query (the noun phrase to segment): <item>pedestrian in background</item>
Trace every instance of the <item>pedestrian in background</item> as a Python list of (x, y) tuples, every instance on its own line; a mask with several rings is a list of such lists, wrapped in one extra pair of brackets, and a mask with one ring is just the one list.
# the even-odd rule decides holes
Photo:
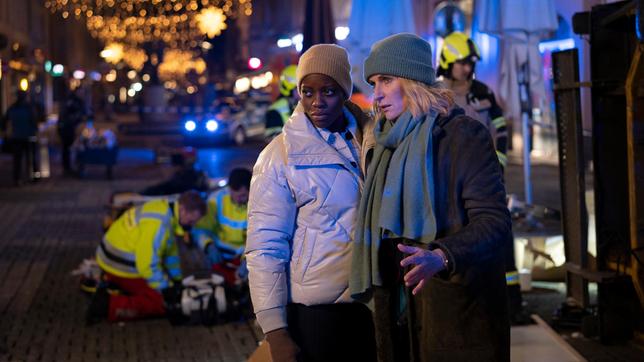
[[(28, 100), (27, 93), (23, 91), (18, 91), (16, 101), (9, 108), (3, 118), (2, 123), (2, 129), (5, 134), (5, 140), (13, 156), (13, 181), (15, 186), (19, 186), (23, 183), (25, 179), (33, 180), (34, 173), (36, 169), (36, 144), (35, 140), (38, 128), (37, 109)], [(23, 165), (26, 165), (27, 177), (23, 176)]]
[(364, 151), (373, 143), (366, 136), (371, 122), (358, 107), (348, 101), (352, 88), (348, 56), (344, 48), (329, 44), (320, 44), (312, 47), (301, 56), (296, 73), (297, 87), (301, 100), (280, 134), (262, 151), (254, 168), (249, 204), (249, 225), (246, 252), (252, 301), (258, 322), (266, 336), (273, 361), (294, 361), (298, 358), (305, 361), (375, 361), (372, 315), (367, 307), (351, 298), (348, 288), (354, 226), (363, 180)]
[(76, 138), (76, 128), (85, 120), (86, 114), (86, 107), (85, 103), (78, 95), (76, 89), (69, 94), (69, 96), (62, 105), (59, 119), (57, 124), (57, 128), (61, 143), (62, 163), (64, 175), (69, 176), (74, 174), (71, 165), (71, 148)]
[(377, 121), (374, 131), (376, 143), (368, 170), (358, 215), (350, 285), (353, 297), (373, 302), (379, 359), (383, 361), (509, 361), (509, 328), (503, 258), (503, 245), (511, 234), (510, 216), (505, 205), (505, 193), (499, 164), (489, 132), (480, 122), (464, 115), (463, 109), (454, 106), (453, 93), (436, 83), (430, 44), (415, 35), (402, 33), (375, 42), (364, 65), (365, 78), (374, 88), (374, 109)]

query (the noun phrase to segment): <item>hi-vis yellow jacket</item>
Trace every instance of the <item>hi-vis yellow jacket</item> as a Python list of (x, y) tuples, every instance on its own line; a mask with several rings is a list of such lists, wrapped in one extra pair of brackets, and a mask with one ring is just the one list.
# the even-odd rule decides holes
[(111, 225), (97, 249), (96, 258), (99, 265), (105, 271), (118, 276), (128, 278), (144, 278), (152, 289), (160, 290), (169, 287), (173, 280), (179, 280), (181, 276), (180, 261), (178, 247), (175, 240), (175, 234), (182, 235), (183, 231), (178, 222), (178, 203), (171, 203), (166, 200), (154, 200), (128, 210)]
[(240, 206), (233, 203), (228, 188), (224, 188), (210, 195), (207, 202), (208, 210), (207, 214), (199, 220), (195, 227), (196, 231), (204, 230), (207, 233), (195, 233), (192, 235), (197, 235), (197, 243), (205, 250), (208, 245), (214, 242), (224, 259), (229, 260), (242, 254), (245, 246), (247, 227), (247, 205)]

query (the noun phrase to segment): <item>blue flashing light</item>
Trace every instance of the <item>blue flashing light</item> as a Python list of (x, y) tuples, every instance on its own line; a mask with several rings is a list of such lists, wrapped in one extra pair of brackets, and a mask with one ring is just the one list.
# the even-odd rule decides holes
[(189, 120), (184, 123), (184, 128), (189, 132), (193, 132), (196, 128), (196, 124), (193, 120)]
[(212, 119), (211, 119), (206, 122), (206, 129), (210, 132), (215, 132), (218, 128), (218, 123), (216, 120)]

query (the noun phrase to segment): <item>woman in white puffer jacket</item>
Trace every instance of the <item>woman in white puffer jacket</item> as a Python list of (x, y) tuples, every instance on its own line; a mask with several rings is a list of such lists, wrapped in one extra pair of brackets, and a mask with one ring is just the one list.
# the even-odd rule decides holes
[(249, 201), (249, 225), (246, 249), (251, 295), (258, 322), (266, 336), (274, 361), (292, 361), (296, 359), (308, 361), (351, 360), (375, 360), (375, 347), (371, 314), (367, 307), (351, 299), (348, 288), (355, 218), (363, 184), (365, 153), (373, 143), (370, 128), (371, 122), (359, 107), (347, 101), (352, 89), (348, 59), (345, 49), (328, 43), (312, 47), (301, 56), (297, 71), (297, 84), (301, 100), (280, 135), (263, 150), (254, 168)]

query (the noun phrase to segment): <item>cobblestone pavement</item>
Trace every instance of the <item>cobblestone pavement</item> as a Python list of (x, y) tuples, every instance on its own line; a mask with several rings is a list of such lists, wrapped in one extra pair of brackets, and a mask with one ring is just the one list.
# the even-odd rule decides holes
[(149, 320), (118, 325), (105, 322), (91, 327), (84, 327), (84, 315), (88, 299), (78, 288), (78, 280), (69, 274), (85, 258), (92, 256), (98, 241), (102, 235), (101, 222), (105, 205), (112, 191), (140, 189), (163, 178), (164, 170), (147, 162), (120, 159), (113, 181), (103, 180), (103, 169), (89, 169), (90, 178), (82, 180), (61, 177), (56, 167), (52, 178), (18, 188), (9, 187), (10, 173), (10, 159), (5, 155), (0, 155), (0, 361), (236, 361), (245, 361), (256, 347), (259, 335), (251, 322), (239, 322), (211, 327), (193, 326), (172, 327), (165, 319)]

